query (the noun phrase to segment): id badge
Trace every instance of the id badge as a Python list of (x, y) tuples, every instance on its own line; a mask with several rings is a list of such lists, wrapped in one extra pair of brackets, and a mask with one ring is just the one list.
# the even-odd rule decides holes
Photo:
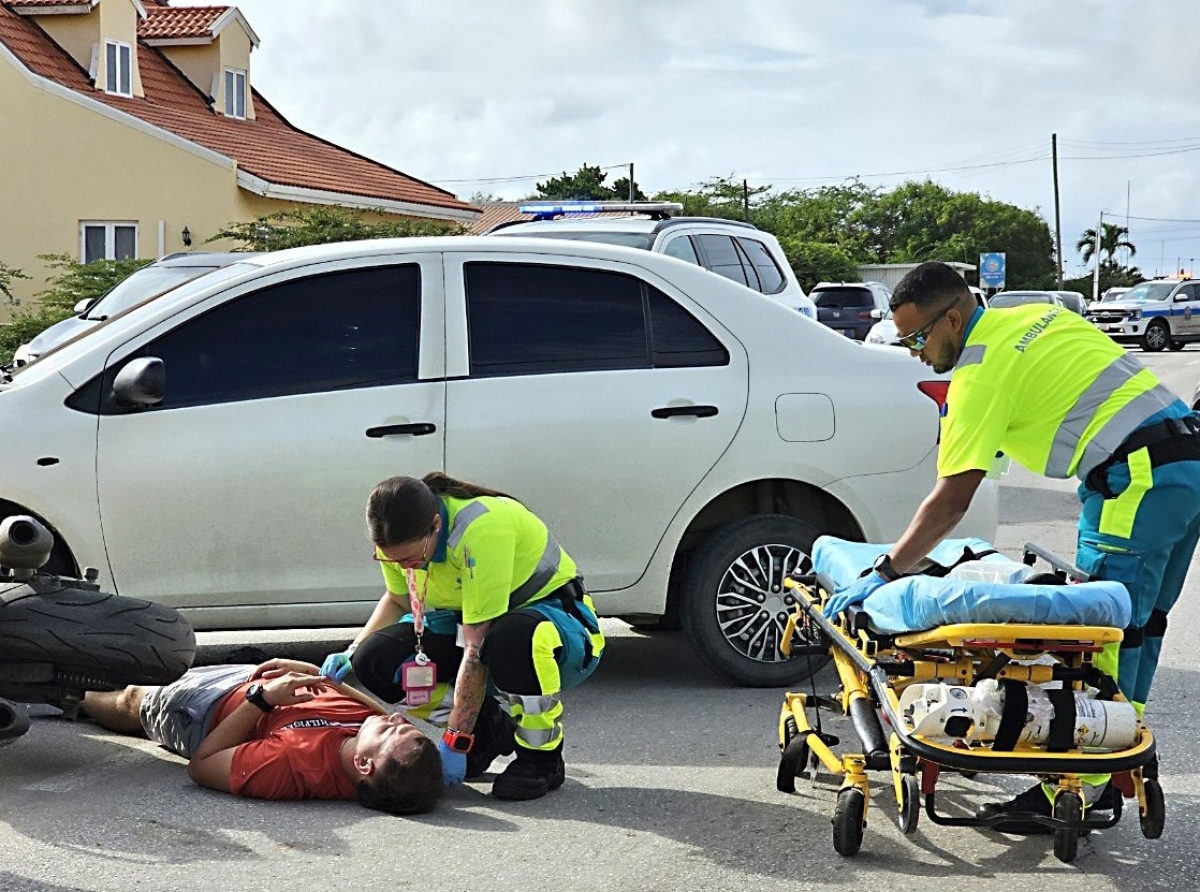
[(436, 685), (436, 664), (432, 662), (421, 664), (414, 661), (403, 664), (401, 680), (402, 689), (406, 692), (406, 702), (409, 707), (427, 704), (431, 699), (432, 693)]

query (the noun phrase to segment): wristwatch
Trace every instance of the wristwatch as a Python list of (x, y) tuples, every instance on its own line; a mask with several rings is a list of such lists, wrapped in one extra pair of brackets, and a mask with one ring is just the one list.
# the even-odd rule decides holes
[(897, 580), (903, 575), (894, 567), (890, 559), (890, 555), (885, 553), (878, 558), (873, 565), (873, 570), (881, 576), (885, 581), (890, 582)]
[(247, 701), (251, 703), (264, 712), (270, 712), (274, 707), (267, 700), (265, 694), (265, 687), (261, 684), (252, 684), (246, 691), (245, 697)]
[(443, 734), (442, 740), (449, 748), (458, 752), (467, 753), (472, 749), (474, 742), (474, 735), (469, 733), (457, 731), (453, 729), (447, 728)]

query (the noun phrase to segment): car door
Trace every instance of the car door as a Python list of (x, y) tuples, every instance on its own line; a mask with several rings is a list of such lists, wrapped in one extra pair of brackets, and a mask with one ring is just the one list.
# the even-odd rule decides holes
[[(163, 324), (109, 357), (108, 380), (132, 357), (153, 356), (163, 360), (166, 385), (162, 404), (141, 412), (113, 410), (100, 416), (97, 453), (99, 507), (112, 576), (121, 593), (149, 597), (176, 607), (207, 608), (189, 615), (195, 625), (294, 625), (360, 622), (382, 590), (364, 530), (363, 511), (371, 487), (393, 474), (418, 475), (441, 467), (444, 430), (444, 353), (440, 255), (314, 265), (214, 297), (181, 320)], [(240, 620), (229, 609), (254, 605)]]
[(1173, 333), (1191, 336), (1200, 335), (1200, 282), (1184, 283), (1175, 294), (1171, 309)]
[(747, 358), (741, 343), (694, 303), (660, 279), (631, 266), (600, 260), (556, 262), (558, 258), (455, 254), (447, 257), (447, 474), (474, 479), (518, 497), (542, 517), (578, 563), (593, 591), (631, 586), (644, 571), (673, 516), (730, 443), (744, 415), (748, 383)]

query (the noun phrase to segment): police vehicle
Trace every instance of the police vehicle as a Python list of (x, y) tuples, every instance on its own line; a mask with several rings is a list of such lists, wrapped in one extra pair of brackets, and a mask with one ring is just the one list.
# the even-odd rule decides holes
[(1144, 351), (1181, 350), (1187, 342), (1200, 341), (1200, 282), (1183, 277), (1167, 277), (1144, 282), (1131, 288), (1117, 300), (1093, 303), (1086, 314), (1088, 319), (1118, 342), (1139, 344)]

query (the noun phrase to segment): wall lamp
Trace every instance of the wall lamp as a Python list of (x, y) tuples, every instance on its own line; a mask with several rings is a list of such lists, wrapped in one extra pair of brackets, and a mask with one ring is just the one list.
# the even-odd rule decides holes
[(181, 233), (182, 242), (185, 247), (190, 247), (192, 243), (191, 234), (186, 224)]

